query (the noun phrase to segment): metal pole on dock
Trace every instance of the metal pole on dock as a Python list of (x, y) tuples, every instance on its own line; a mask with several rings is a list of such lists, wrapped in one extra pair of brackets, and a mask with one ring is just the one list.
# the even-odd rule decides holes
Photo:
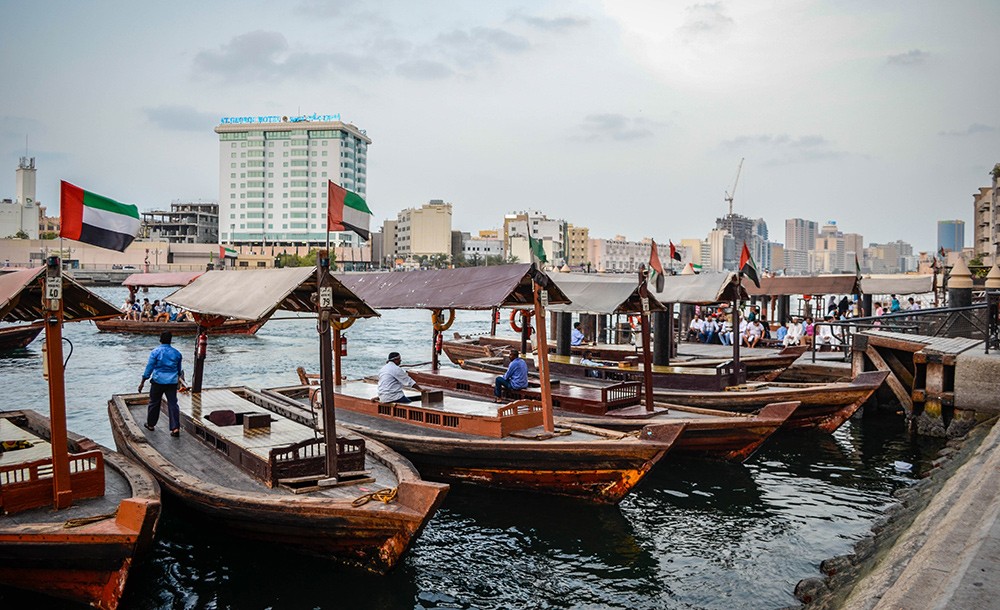
[(741, 272), (737, 271), (735, 279), (736, 289), (733, 299), (733, 319), (732, 323), (733, 337), (733, 362), (734, 370), (731, 382), (735, 385), (739, 384), (740, 358), (740, 346), (742, 339), (740, 331), (740, 296), (742, 287), (741, 284)]
[(66, 416), (62, 335), (63, 312), (61, 259), (55, 255), (46, 260), (44, 301), (47, 312), (45, 318), (45, 343), (49, 393), (50, 413), (50, 442), (52, 451), (53, 481), (53, 502), (56, 509), (66, 509), (72, 504), (72, 493), (67, 442)]
[(645, 401), (645, 408), (647, 412), (652, 412), (654, 407), (653, 403), (652, 374), (652, 356), (650, 346), (650, 302), (647, 281), (647, 272), (644, 265), (639, 269), (639, 293), (641, 304), (641, 336), (643, 355), (643, 365)]

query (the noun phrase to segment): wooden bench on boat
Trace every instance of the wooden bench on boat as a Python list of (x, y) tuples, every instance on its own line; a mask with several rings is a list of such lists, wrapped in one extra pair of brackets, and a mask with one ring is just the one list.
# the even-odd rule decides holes
[[(182, 426), (185, 431), (219, 452), (231, 462), (270, 487), (285, 483), (296, 482), (305, 478), (319, 478), (325, 476), (325, 440), (309, 427), (285, 418), (277, 417), (230, 389), (209, 389), (203, 391), (199, 398), (186, 393), (178, 395)], [(337, 439), (338, 455), (338, 470), (339, 474), (358, 473), (364, 470), (365, 447), (363, 438), (342, 438)]]
[[(730, 385), (733, 372), (732, 362), (725, 362), (713, 367), (681, 367), (652, 365), (653, 387), (671, 387), (695, 390), (704, 390), (719, 391)], [(575, 356), (549, 355), (549, 364), (553, 374), (613, 381), (632, 381), (641, 382), (644, 374), (642, 366), (630, 359), (608, 366), (589, 366), (582, 364), (582, 358)]]
[[(0, 441), (25, 441), (32, 446), (0, 453), (0, 507), (6, 515), (51, 505), (53, 501), (52, 489), (53, 483), (52, 447), (48, 442), (15, 425), (6, 419), (0, 419)], [(102, 496), (105, 490), (104, 456), (98, 448), (83, 452), (69, 454), (70, 481), (73, 501)]]

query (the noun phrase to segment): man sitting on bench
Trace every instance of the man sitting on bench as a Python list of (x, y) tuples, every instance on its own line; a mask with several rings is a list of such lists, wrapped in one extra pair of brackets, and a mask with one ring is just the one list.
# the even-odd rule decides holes
[(495, 402), (499, 403), (502, 402), (502, 397), (503, 389), (514, 390), (525, 389), (528, 385), (527, 364), (523, 359), (519, 358), (519, 354), (518, 350), (514, 349), (510, 351), (511, 357), (510, 363), (505, 374), (496, 378), (495, 383)]

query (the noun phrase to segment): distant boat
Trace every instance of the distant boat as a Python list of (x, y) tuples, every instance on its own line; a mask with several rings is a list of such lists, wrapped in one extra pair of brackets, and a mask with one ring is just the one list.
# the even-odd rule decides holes
[(44, 327), (40, 322), (34, 324), (18, 325), (6, 326), (0, 327), (0, 352), (6, 352), (25, 348), (40, 334)]

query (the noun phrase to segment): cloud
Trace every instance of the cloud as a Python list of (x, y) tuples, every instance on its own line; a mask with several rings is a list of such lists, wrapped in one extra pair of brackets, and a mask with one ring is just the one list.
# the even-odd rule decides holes
[(174, 131), (190, 131), (203, 133), (218, 123), (218, 115), (199, 111), (190, 106), (170, 105), (162, 105), (151, 108), (144, 108), (143, 111), (149, 121), (165, 130)]
[(280, 33), (259, 30), (236, 36), (217, 50), (207, 50), (199, 52), (194, 59), (195, 68), (209, 74), (217, 75), (227, 80), (240, 81), (272, 81), (302, 75), (313, 76), (335, 72), (345, 72), (355, 74), (381, 72), (381, 66), (372, 57), (343, 52), (315, 53), (298, 51), (292, 52), (285, 36)]
[(943, 136), (949, 136), (956, 137), (969, 136), (984, 133), (990, 133), (998, 131), (998, 127), (977, 123), (970, 124), (970, 126), (963, 130), (942, 131), (938, 132), (938, 135)]
[(531, 47), (527, 39), (500, 28), (488, 27), (478, 27), (467, 30), (456, 30), (439, 35), (429, 51), (433, 53), (439, 53), (449, 58), (460, 66), (468, 68), (478, 65), (489, 65), (494, 63), (500, 54), (510, 55), (522, 53)]
[(45, 131), (44, 124), (40, 121), (30, 117), (3, 115), (0, 118), (0, 138), (5, 139), (20, 140), (23, 146), (25, 135), (29, 137), (33, 134), (38, 134)]
[(585, 18), (569, 16), (549, 18), (518, 14), (511, 15), (512, 20), (520, 21), (535, 29), (559, 33), (588, 26), (591, 21)]
[(654, 129), (660, 123), (643, 118), (630, 118), (620, 114), (610, 113), (589, 115), (585, 117), (581, 126), (584, 134), (576, 137), (585, 141), (595, 141), (603, 139), (609, 139), (617, 141), (626, 141), (652, 137), (655, 135)]
[(396, 73), (402, 77), (414, 80), (438, 80), (450, 77), (454, 72), (451, 68), (441, 62), (420, 59), (403, 62), (396, 67)]
[(836, 149), (831, 141), (819, 135), (809, 135), (794, 137), (787, 134), (758, 134), (738, 137), (721, 143), (720, 147), (728, 150), (735, 149), (748, 154), (766, 157), (765, 165), (774, 166), (834, 159), (846, 157), (849, 153)]
[(918, 49), (913, 49), (904, 53), (894, 55), (890, 55), (887, 59), (888, 65), (909, 66), (924, 64), (931, 55)]
[(703, 3), (691, 5), (685, 8), (684, 22), (678, 30), (683, 35), (687, 38), (701, 37), (708, 34), (717, 35), (727, 32), (734, 27), (735, 22), (726, 12), (725, 8), (721, 2)]

